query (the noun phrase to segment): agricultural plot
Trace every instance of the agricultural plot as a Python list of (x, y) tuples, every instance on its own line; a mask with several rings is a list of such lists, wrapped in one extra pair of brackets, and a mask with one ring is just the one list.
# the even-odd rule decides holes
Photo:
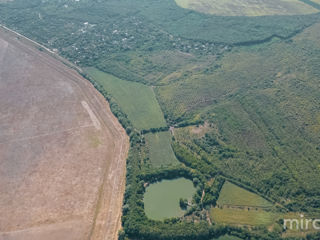
[(106, 91), (113, 96), (120, 107), (128, 116), (129, 119), (136, 128), (140, 130), (144, 129), (157, 128), (166, 126), (165, 120), (152, 88), (139, 83), (122, 80), (109, 74), (105, 73), (94, 68), (87, 68), (86, 70), (91, 77), (105, 88)]
[(248, 191), (233, 184), (229, 182), (226, 182), (223, 186), (222, 190), (221, 190), (217, 204), (220, 206), (228, 205), (229, 206), (244, 206), (253, 207), (268, 208), (273, 206), (273, 204), (258, 195)]
[(176, 2), (179, 6), (201, 12), (211, 14), (225, 16), (254, 16), (277, 15), (293, 15), (310, 14), (318, 12), (318, 10), (298, 0), (257, 0), (235, 0), (237, 1), (229, 0), (176, 0)]
[[(0, 28), (0, 171), (0, 239), (25, 240), (51, 240), (62, 239), (75, 240), (93, 239), (115, 239), (120, 227), (120, 219), (125, 182), (125, 167), (129, 141), (123, 128), (112, 114), (106, 101), (90, 83), (76, 72), (37, 48), (32, 42)], [(112, 176), (112, 182), (106, 180)]]
[(169, 132), (159, 132), (157, 133), (150, 133), (145, 135), (147, 145), (149, 154), (150, 162), (152, 166), (153, 167), (157, 167), (175, 165), (179, 164), (179, 162), (176, 158), (172, 149), (171, 144), (171, 136)]
[(269, 226), (275, 223), (279, 216), (277, 213), (268, 212), (261, 210), (245, 210), (241, 209), (223, 208), (224, 209), (216, 208), (212, 208), (210, 212), (210, 215), (213, 221), (217, 223), (224, 224), (239, 225), (262, 226)]
[[(237, 226), (244, 226), (242, 225), (258, 227), (259, 226), (267, 227), (269, 229), (276, 229), (281, 231), (284, 228), (280, 220), (287, 219), (301, 219), (301, 213), (295, 213), (291, 212), (287, 213), (273, 212), (269, 212), (262, 210), (252, 210), (232, 208), (212, 208), (210, 212), (210, 216), (212, 220), (216, 223), (221, 224), (225, 224)], [(283, 232), (282, 237), (304, 237), (308, 234), (311, 234), (317, 232), (312, 227), (310, 222), (307, 229), (304, 221), (304, 229), (299, 228), (294, 222), (292, 226), (292, 229), (290, 229), (290, 223), (286, 226), (287, 228), (285, 232)], [(305, 214), (304, 215), (304, 219), (313, 219), (317, 217)]]
[(248, 191), (233, 184), (229, 182), (226, 182), (221, 190), (217, 204), (219, 207), (211, 209), (210, 214), (213, 221), (219, 223), (224, 224), (239, 225), (262, 226), (270, 226), (275, 223), (280, 216), (280, 214), (263, 210), (260, 208), (270, 208), (274, 205), (258, 195)]

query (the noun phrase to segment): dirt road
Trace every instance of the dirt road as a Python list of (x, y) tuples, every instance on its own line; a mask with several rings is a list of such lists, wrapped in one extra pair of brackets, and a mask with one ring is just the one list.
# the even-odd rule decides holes
[(59, 239), (76, 240), (111, 240), (116, 238), (120, 223), (121, 209), (125, 183), (125, 165), (129, 144), (128, 138), (124, 130), (111, 112), (108, 104), (89, 82), (81, 77), (78, 73), (47, 54), (40, 51), (30, 42), (0, 28), (0, 220), (0, 240), (55, 240)]

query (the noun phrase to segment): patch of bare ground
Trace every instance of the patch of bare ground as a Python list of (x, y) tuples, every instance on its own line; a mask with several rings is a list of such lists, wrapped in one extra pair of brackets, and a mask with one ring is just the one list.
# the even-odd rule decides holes
[(196, 126), (192, 126), (190, 130), (192, 134), (198, 135), (199, 137), (203, 137), (205, 134), (206, 133), (209, 131), (211, 126), (210, 125), (208, 122), (206, 122), (202, 125)]
[(89, 240), (116, 239), (120, 224), (122, 201), (125, 184), (125, 165), (129, 144), (128, 138), (120, 124), (111, 112), (108, 104), (87, 80), (83, 79), (79, 74), (44, 52), (39, 51), (33, 44), (0, 28), (0, 220), (0, 240), (55, 240), (59, 239), (76, 240)]

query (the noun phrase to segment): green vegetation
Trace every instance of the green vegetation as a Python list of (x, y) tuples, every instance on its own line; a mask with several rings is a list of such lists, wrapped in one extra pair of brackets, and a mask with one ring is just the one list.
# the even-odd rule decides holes
[(132, 122), (133, 126), (140, 130), (144, 129), (157, 128), (166, 126), (164, 118), (158, 103), (153, 92), (151, 88), (143, 85), (139, 83), (129, 82), (115, 77), (111, 75), (98, 70), (94, 68), (85, 69), (89, 75), (98, 83), (102, 85), (107, 92), (111, 94), (124, 112), (124, 113), (128, 115), (129, 120)]
[(179, 201), (180, 208), (184, 210), (187, 209), (188, 205), (188, 200), (186, 199), (180, 198)]
[(175, 165), (179, 164), (179, 163), (175, 156), (171, 146), (171, 136), (169, 132), (160, 132), (156, 133), (149, 133), (145, 135), (146, 141), (146, 145), (148, 149), (150, 161), (152, 167), (157, 167)]
[(229, 182), (225, 182), (220, 193), (217, 203), (220, 206), (228, 205), (235, 206), (244, 206), (253, 207), (268, 208), (273, 206), (273, 204), (258, 195), (239, 187)]
[(305, 3), (311, 6), (316, 9), (320, 10), (320, 6), (319, 2), (315, 1), (307, 0), (300, 0), (300, 1)]
[(222, 0), (224, 1), (212, 0), (176, 0), (177, 4), (182, 7), (191, 9), (197, 11), (216, 15), (229, 16), (252, 16), (275, 15), (290, 15), (309, 14), (317, 12), (317, 10), (309, 5), (304, 3), (297, 0), (287, 1), (289, 0), (269, 1), (262, 0), (258, 1), (244, 1), (242, 0), (238, 1)]
[(279, 216), (279, 215), (271, 212), (267, 212), (262, 210), (247, 210), (227, 208), (222, 209), (218, 208), (212, 208), (210, 214), (213, 221), (217, 223), (224, 224), (240, 225), (261, 226), (269, 226), (275, 223)]
[[(57, 49), (59, 54), (89, 71), (85, 75), (110, 103), (110, 107), (130, 137), (131, 147), (127, 163), (127, 177), (122, 222), (124, 231), (119, 239), (186, 240), (216, 239), (227, 234), (244, 239), (274, 240), (281, 239), (282, 232), (275, 228), (270, 232), (265, 228), (279, 212), (320, 212), (320, 190), (317, 184), (320, 180), (320, 113), (319, 81), (320, 75), (320, 14), (289, 16), (234, 17), (209, 15), (181, 8), (172, 0), (83, 0), (79, 1), (63, 0), (42, 1), (38, 0), (17, 0), (0, 4), (0, 22), (39, 42), (52, 49)], [(148, 218), (145, 212), (144, 196), (147, 184), (174, 179), (182, 177), (192, 180), (196, 188), (192, 203), (184, 217), (157, 221)], [(219, 202), (240, 205), (244, 209), (245, 204), (262, 207), (269, 204), (258, 195), (270, 200), (276, 204), (270, 211), (217, 208), (218, 214), (213, 216), (213, 225), (208, 220), (208, 211)], [(216, 224), (241, 220), (250, 225), (253, 218), (260, 226), (248, 229)], [(259, 194), (253, 194), (227, 183), (219, 196), (225, 180)], [(315, 0), (300, 0), (313, 7), (320, 9)], [(174, 126), (172, 143), (167, 132), (169, 126)], [(180, 164), (168, 164), (174, 160), (170, 144)], [(320, 239), (315, 234), (307, 239)], [(180, 195), (175, 201), (178, 210)], [(234, 215), (241, 212), (237, 220)]]
[(205, 135), (200, 137), (185, 133), (177, 136), (178, 142), (199, 159), (196, 166), (210, 164), (224, 175), (254, 189), (264, 196), (282, 204), (291, 210), (310, 210), (319, 208), (319, 189), (316, 184), (319, 180), (319, 164), (319, 108), (314, 103), (319, 101), (317, 80), (320, 76), (319, 67), (320, 58), (319, 49), (319, 33), (320, 25), (317, 24), (288, 41), (275, 40), (271, 42), (255, 46), (237, 48), (225, 54), (223, 58), (215, 63), (220, 67), (208, 71), (204, 70), (188, 76), (182, 80), (157, 88), (157, 94), (168, 120), (174, 123), (200, 114), (202, 119), (207, 121), (211, 127), (207, 129)]
[(151, 185), (147, 187), (146, 192), (144, 196), (144, 203), (146, 215), (151, 219), (160, 220), (167, 218), (177, 217), (182, 216), (185, 212), (180, 208), (179, 201), (180, 198), (188, 199), (191, 202), (192, 196), (195, 192), (192, 181), (182, 178), (178, 179), (172, 180), (164, 180), (160, 182)]
[[(225, 224), (236, 226), (242, 226), (244, 225), (252, 227), (255, 229), (264, 228), (272, 229), (273, 232), (278, 232), (284, 238), (291, 237), (294, 239), (302, 239), (309, 235), (308, 239), (316, 239), (316, 230), (312, 229), (311, 223), (307, 231), (305, 228), (300, 230), (296, 229), (296, 225), (297, 224), (293, 223), (293, 229), (286, 228), (288, 229), (284, 230), (283, 227), (283, 219), (301, 219), (301, 213), (295, 213), (291, 212), (287, 213), (275, 212), (260, 210), (253, 209), (227, 208), (212, 208), (210, 212), (210, 217), (215, 223), (224, 225)], [(303, 216), (306, 218), (311, 219), (315, 217), (309, 216)], [(289, 224), (286, 226), (289, 227)]]
[[(1, 5), (0, 12), (0, 21), (10, 27), (44, 44), (50, 48), (57, 48), (62, 55), (82, 66), (98, 66), (102, 70), (112, 73), (121, 79), (132, 80), (145, 80), (140, 76), (153, 77), (149, 67), (157, 69), (157, 66), (150, 65), (149, 55), (156, 55), (159, 50), (173, 50), (186, 52), (219, 53), (228, 44), (260, 43), (276, 36), (287, 38), (309, 26), (319, 19), (319, 14), (288, 16), (236, 17), (215, 16), (203, 14), (178, 7), (173, 0), (124, 0), (92, 1), (86, 0), (80, 1), (60, 0), (49, 1), (33, 0), (16, 0)], [(130, 62), (142, 66), (142, 70), (126, 67)]]
[[(167, 31), (174, 35), (177, 34), (183, 37), (230, 44), (256, 42), (266, 39), (274, 35), (278, 35), (285, 38), (289, 36), (293, 33), (293, 29), (297, 30), (303, 28), (306, 23), (314, 20), (314, 18), (318, 18), (318, 15), (292, 16), (265, 16), (257, 18), (241, 17), (209, 16), (177, 7), (174, 1), (170, 0), (153, 2), (152, 3), (153, 8), (148, 8), (144, 5), (140, 5), (143, 9), (142, 14), (150, 19), (155, 24), (163, 28)], [(261, 26), (262, 30), (257, 31)], [(162, 20), (166, 18), (166, 22)]]

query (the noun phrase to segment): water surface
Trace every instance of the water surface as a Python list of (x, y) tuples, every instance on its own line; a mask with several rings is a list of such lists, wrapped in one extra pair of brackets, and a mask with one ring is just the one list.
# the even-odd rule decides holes
[(160, 182), (151, 185), (147, 187), (146, 192), (144, 197), (144, 201), (145, 211), (148, 218), (156, 220), (162, 220), (166, 218), (177, 217), (183, 216), (185, 211), (181, 210), (179, 203), (179, 198), (185, 198), (191, 200), (196, 190), (193, 185), (192, 181), (184, 178), (178, 178), (180, 179), (168, 180), (164, 180)]

